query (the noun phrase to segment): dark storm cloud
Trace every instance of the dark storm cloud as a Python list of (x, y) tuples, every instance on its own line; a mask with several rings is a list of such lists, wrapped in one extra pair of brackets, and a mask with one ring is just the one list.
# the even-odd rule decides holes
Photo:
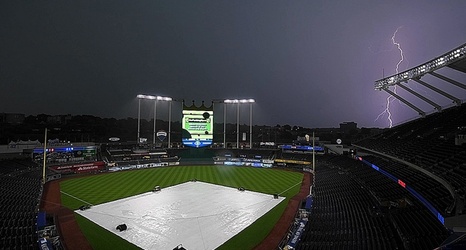
[[(406, 61), (401, 65), (403, 70), (425, 62), (466, 42), (466, 18), (463, 12), (466, 7), (465, 1), (362, 1), (125, 1), (89, 2), (61, 1), (35, 2), (3, 1), (0, 5), (0, 108), (0, 112), (67, 114), (88, 114), (118, 118), (137, 115), (136, 94), (142, 93), (163, 95), (181, 99), (209, 102), (213, 99), (255, 97), (254, 111), (256, 124), (286, 124), (319, 127), (337, 126), (341, 121), (354, 121), (363, 126), (387, 126), (386, 121), (373, 121), (384, 109), (386, 94), (373, 90), (373, 83), (384, 75), (393, 74), (399, 55), (390, 39), (396, 29), (402, 26), (397, 36), (405, 51)], [(416, 115), (416, 113), (396, 103), (394, 119), (400, 122)]]

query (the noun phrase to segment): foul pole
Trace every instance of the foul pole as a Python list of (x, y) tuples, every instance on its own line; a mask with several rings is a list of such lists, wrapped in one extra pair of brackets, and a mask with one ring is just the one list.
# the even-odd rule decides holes
[(316, 185), (315, 184), (315, 177), (316, 173), (315, 168), (315, 135), (313, 131), (313, 147), (312, 145), (313, 149), (313, 164), (312, 162), (313, 166), (313, 181), (312, 186)]
[(45, 128), (45, 136), (44, 140), (43, 157), (43, 164), (42, 179), (43, 177), (42, 181), (44, 185), (46, 181), (46, 156), (47, 140), (47, 128)]

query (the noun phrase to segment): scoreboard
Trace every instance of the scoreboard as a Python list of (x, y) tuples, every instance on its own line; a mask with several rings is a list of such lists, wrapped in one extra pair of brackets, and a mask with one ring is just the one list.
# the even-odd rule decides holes
[(184, 107), (183, 111), (182, 122), (182, 127), (183, 131), (182, 142), (185, 146), (194, 147), (203, 147), (208, 146), (212, 144), (213, 136), (213, 110), (206, 108), (202, 106), (193, 110), (194, 105), (190, 107)]

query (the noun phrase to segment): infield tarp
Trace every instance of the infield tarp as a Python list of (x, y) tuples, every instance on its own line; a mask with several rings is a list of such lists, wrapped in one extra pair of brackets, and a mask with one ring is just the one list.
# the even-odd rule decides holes
[[(240, 191), (236, 188), (232, 188), (201, 182), (189, 182), (162, 189), (158, 192), (150, 192), (94, 206), (90, 209), (82, 211), (78, 210), (76, 212), (126, 240), (144, 249), (172, 249), (181, 243), (186, 249), (192, 250), (203, 249), (214, 249), (221, 245), (232, 237), (240, 232), (285, 199), (284, 198), (274, 199), (272, 194), (265, 194), (249, 191)], [(127, 224), (128, 230), (120, 232), (115, 229), (119, 224)]]

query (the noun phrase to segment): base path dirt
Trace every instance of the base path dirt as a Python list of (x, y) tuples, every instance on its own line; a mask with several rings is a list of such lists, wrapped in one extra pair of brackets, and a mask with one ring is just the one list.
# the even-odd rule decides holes
[(300, 192), (292, 198), (290, 200), (284, 212), (281, 217), (267, 237), (257, 246), (253, 249), (258, 250), (266, 250), (277, 249), (280, 243), (284, 236), (288, 233), (287, 231), (293, 222), (296, 214), (302, 202), (309, 194), (309, 190), (311, 183), (311, 174), (304, 173), (303, 180), (301, 186)]
[(74, 215), (73, 211), (61, 205), (60, 190), (60, 186), (59, 184), (61, 180), (55, 180), (45, 184), (42, 199), (40, 205), (40, 210), (44, 211), (48, 214), (54, 215), (56, 220), (55, 222), (59, 231), (62, 243), (64, 244), (65, 249), (70, 250), (89, 250), (93, 249), (81, 231), (77, 222)]
[[(80, 229), (72, 210), (62, 206), (61, 202), (60, 187), (60, 180), (55, 180), (45, 184), (41, 202), (40, 205), (40, 210), (43, 211), (50, 215), (55, 215), (56, 223), (62, 242), (66, 250), (91, 250), (93, 249)], [(266, 250), (277, 249), (277, 248), (290, 226), (293, 221), (302, 201), (308, 196), (311, 183), (311, 174), (304, 173), (303, 182), (302, 181), (300, 192), (292, 198), (280, 219), (269, 234), (259, 245), (254, 248), (256, 250)]]

